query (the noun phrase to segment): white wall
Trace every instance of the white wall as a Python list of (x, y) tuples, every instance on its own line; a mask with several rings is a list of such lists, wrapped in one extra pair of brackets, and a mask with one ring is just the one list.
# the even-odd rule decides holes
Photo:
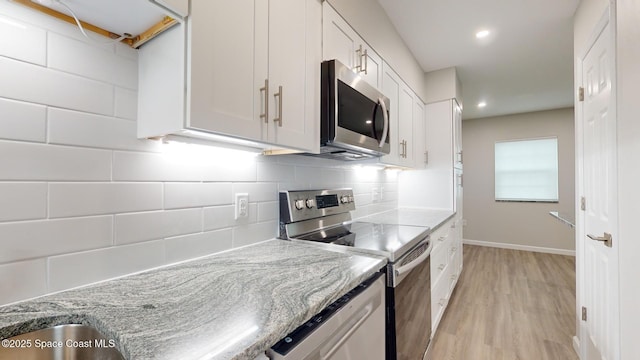
[(358, 33), (393, 69), (412, 89), (422, 100), (426, 101), (426, 93), (424, 79), (424, 71), (419, 64), (391, 22), (381, 5), (375, 0), (327, 0), (336, 10)]
[[(574, 194), (574, 114), (572, 108), (479, 119), (464, 120), (462, 128), (464, 156), (464, 204), (463, 213), (468, 225), (464, 229), (464, 238), (481, 242), (498, 243), (502, 246), (513, 246), (565, 253), (570, 253), (575, 250), (574, 231), (550, 216), (548, 211), (559, 211), (573, 214)], [(557, 136), (559, 151), (559, 203), (495, 202), (494, 145), (496, 141), (544, 137)]]
[[(345, 163), (300, 156), (232, 158), (226, 153), (200, 149), (196, 155), (173, 150), (152, 141), (136, 139), (137, 87), (137, 52), (123, 45), (97, 45), (87, 42), (74, 27), (10, 2), (0, 1), (0, 227), (0, 305), (273, 238), (277, 230), (277, 192), (281, 189), (302, 189), (353, 186), (359, 210), (356, 216), (384, 210), (396, 205), (396, 173), (376, 170), (346, 168)], [(248, 220), (234, 220), (234, 193), (249, 192), (250, 212)], [(375, 203), (371, 201), (374, 188), (384, 187), (384, 202)], [(210, 158), (202, 157), (203, 150)]]

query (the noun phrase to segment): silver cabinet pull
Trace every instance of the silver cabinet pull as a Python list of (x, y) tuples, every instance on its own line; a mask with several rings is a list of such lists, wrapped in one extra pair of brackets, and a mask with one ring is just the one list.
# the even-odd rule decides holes
[(364, 72), (366, 76), (368, 72), (368, 58), (367, 49), (365, 49), (362, 55), (362, 56), (364, 59)]
[(586, 236), (589, 238), (596, 241), (603, 242), (608, 247), (612, 247), (612, 235), (608, 233), (605, 232), (603, 236), (601, 237), (596, 236), (589, 234)]
[(282, 111), (283, 97), (283, 87), (279, 85), (278, 92), (274, 94), (274, 98), (278, 98), (278, 116), (273, 119), (274, 122), (278, 122), (279, 123), (279, 127), (282, 127), (282, 115), (283, 109)]
[(358, 49), (357, 48), (355, 52), (356, 52), (358, 59), (358, 65), (355, 65), (354, 68), (358, 70), (358, 73), (363, 71), (362, 53), (363, 53), (362, 45), (361, 44)]
[(264, 123), (268, 123), (268, 105), (269, 101), (268, 100), (269, 86), (268, 79), (265, 79), (264, 87), (261, 87), (260, 90), (261, 94), (264, 90), (264, 113), (260, 114), (260, 119), (264, 119)]

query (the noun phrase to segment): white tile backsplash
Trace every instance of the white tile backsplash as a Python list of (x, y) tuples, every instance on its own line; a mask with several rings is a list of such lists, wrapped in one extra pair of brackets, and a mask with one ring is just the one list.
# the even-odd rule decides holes
[(137, 62), (133, 60), (115, 54), (113, 46), (106, 50), (102, 47), (73, 39), (60, 35), (54, 33), (50, 33), (47, 39), (48, 43), (48, 49), (47, 53), (48, 67), (116, 85), (133, 90), (137, 89)]
[(31, 143), (0, 141), (0, 180), (26, 180), (63, 181), (67, 180), (88, 181), (109, 181), (111, 177), (111, 151)]
[(0, 98), (0, 139), (18, 140), (38, 142), (45, 142), (46, 138), (46, 107), (30, 103), (9, 100)]
[(164, 188), (165, 202), (165, 209), (183, 208), (194, 207), (199, 207), (230, 204), (234, 202), (232, 195), (232, 183), (167, 183)]
[(114, 89), (112, 85), (75, 75), (7, 58), (0, 57), (0, 97), (77, 110), (107, 115), (113, 115), (113, 107)]
[(6, 16), (0, 15), (0, 52), (0, 56), (4, 56), (44, 66), (46, 63), (46, 31), (34, 26)]
[(132, 245), (120, 246), (50, 257), (48, 269), (50, 291), (57, 291), (128, 274), (159, 266), (164, 265), (165, 248), (163, 241), (152, 241)]
[(42, 295), (48, 292), (47, 283), (46, 259), (40, 259), (14, 262), (7, 264), (0, 264), (0, 301), (0, 305), (9, 303)]
[(19, 220), (44, 219), (47, 214), (47, 183), (0, 183), (0, 203), (5, 204), (4, 206), (0, 206), (0, 222)]
[(55, 108), (48, 108), (48, 123), (49, 143), (53, 144), (74, 145), (110, 149), (152, 151), (160, 151), (160, 145), (158, 141), (136, 139), (137, 123), (129, 120)]
[(100, 216), (98, 217), (87, 217), (66, 219), (27, 221), (4, 223), (0, 223), (0, 245), (3, 249), (0, 253), (0, 263), (42, 257), (110, 246), (112, 241), (113, 216)]
[(232, 248), (232, 229), (224, 229), (222, 230), (212, 231), (184, 236), (174, 237), (165, 239), (166, 257), (167, 263), (173, 263), (215, 253)]
[[(137, 139), (137, 51), (122, 44), (97, 44), (84, 38), (75, 27), (11, 2), (0, 2), (0, 159), (0, 305), (44, 294), (258, 242), (278, 236), (278, 191), (336, 187), (353, 187), (359, 203), (354, 216), (369, 214), (396, 206), (397, 190), (395, 186), (397, 175), (367, 167), (355, 170), (343, 162), (299, 155), (237, 157), (228, 151), (206, 147), (184, 152), (158, 141)], [(235, 193), (249, 193), (249, 216), (235, 220)], [(374, 187), (384, 188), (385, 202), (369, 203)]]
[(174, 236), (190, 234), (202, 231), (202, 208), (195, 208), (189, 209), (147, 212), (126, 214), (117, 214), (115, 220), (115, 243), (119, 245), (129, 243), (160, 239)]
[(148, 210), (162, 210), (162, 198), (163, 184), (159, 183), (51, 183), (49, 187), (49, 214), (50, 218), (120, 213), (137, 212)]

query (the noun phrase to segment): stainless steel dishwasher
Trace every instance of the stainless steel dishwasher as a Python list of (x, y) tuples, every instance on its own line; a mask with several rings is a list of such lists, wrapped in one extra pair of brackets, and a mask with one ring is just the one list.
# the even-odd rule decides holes
[(364, 282), (330, 305), (321, 312), (274, 345), (267, 353), (269, 358), (275, 360), (283, 359), (288, 360), (353, 360), (357, 359), (378, 360), (385, 359), (385, 278), (382, 273), (378, 273)]

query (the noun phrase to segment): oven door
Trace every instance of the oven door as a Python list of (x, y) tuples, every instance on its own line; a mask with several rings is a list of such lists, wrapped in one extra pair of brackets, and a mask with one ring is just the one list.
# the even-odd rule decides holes
[[(389, 266), (387, 295), (389, 323), (387, 330), (388, 345), (387, 350), (387, 360), (421, 360), (426, 352), (431, 338), (431, 292), (430, 269), (430, 253), (432, 245), (427, 238), (399, 261)], [(402, 259), (406, 259), (405, 264)]]

